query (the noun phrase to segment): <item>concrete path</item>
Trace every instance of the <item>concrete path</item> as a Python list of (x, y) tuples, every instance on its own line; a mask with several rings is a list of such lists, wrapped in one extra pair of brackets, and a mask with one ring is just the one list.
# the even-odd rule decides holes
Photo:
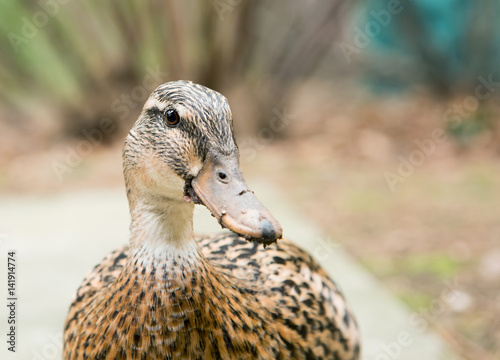
[[(17, 250), (18, 324), (17, 353), (7, 352), (6, 335), (8, 330), (6, 305), (0, 306), (0, 359), (60, 359), (62, 351), (62, 329), (66, 313), (71, 300), (84, 275), (108, 253), (126, 242), (128, 238), (128, 206), (123, 189), (84, 191), (77, 193), (31, 197), (0, 198), (0, 294), (3, 305), (7, 301), (7, 252), (13, 249)], [(312, 254), (342, 287), (357, 316), (363, 335), (363, 360), (451, 360), (456, 359), (435, 334), (429, 332), (423, 319), (411, 313), (396, 299), (385, 290), (378, 281), (355, 262), (338, 244), (324, 236), (320, 230), (307, 223), (292, 206), (284, 201), (282, 195), (268, 186), (250, 181), (250, 185), (282, 224), (287, 237), (295, 241)], [(204, 207), (197, 207), (195, 214), (195, 231), (200, 233), (221, 231), (217, 223)]]

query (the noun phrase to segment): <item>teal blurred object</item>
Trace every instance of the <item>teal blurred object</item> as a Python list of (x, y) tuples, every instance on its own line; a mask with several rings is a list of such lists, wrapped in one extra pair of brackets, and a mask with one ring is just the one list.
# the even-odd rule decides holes
[[(500, 1), (443, 0), (439, 1), (427, 0), (413, 1), (377, 0), (375, 1), (363, 1), (358, 11), (361, 13), (359, 27), (369, 37), (370, 43), (367, 47), (368, 63), (368, 77), (374, 86), (399, 88), (417, 84), (424, 84), (440, 95), (448, 95), (462, 91), (466, 92), (475, 87), (479, 76), (487, 77), (491, 74), (494, 79), (500, 79), (500, 26), (496, 18), (500, 11)], [(391, 13), (389, 9), (397, 9)]]

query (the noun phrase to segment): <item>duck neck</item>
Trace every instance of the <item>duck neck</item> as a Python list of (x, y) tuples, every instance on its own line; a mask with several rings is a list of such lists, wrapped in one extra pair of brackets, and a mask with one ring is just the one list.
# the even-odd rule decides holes
[(166, 258), (171, 256), (191, 258), (195, 255), (199, 254), (198, 247), (194, 237), (193, 228), (193, 216), (194, 204), (160, 196), (156, 194), (146, 194), (136, 197), (136, 201), (131, 202), (131, 233), (130, 246), (133, 253), (141, 253), (145, 257), (150, 256), (157, 259)]
[[(279, 337), (272, 325), (272, 314), (254, 298), (254, 289), (219, 270), (204, 257), (193, 234), (193, 204), (141, 195), (140, 197), (129, 196), (129, 199), (141, 199), (130, 202), (132, 214), (130, 252), (126, 265), (110, 291), (103, 293), (107, 298), (97, 303), (102, 306), (117, 298), (116, 294), (131, 294), (120, 311), (127, 314), (141, 311), (142, 321), (135, 331), (152, 339), (161, 332), (164, 340), (154, 347), (156, 352), (165, 354), (176, 353), (181, 358), (203, 358), (210, 350), (216, 358), (237, 358), (246, 357), (260, 348), (263, 355), (259, 358), (277, 358), (281, 347)], [(104, 318), (115, 313), (116, 309), (108, 306), (101, 310)], [(125, 343), (123, 347), (129, 347), (130, 343)], [(185, 339), (190, 339), (187, 347)], [(125, 336), (118, 339), (129, 339)], [(207, 340), (210, 344), (207, 350)]]

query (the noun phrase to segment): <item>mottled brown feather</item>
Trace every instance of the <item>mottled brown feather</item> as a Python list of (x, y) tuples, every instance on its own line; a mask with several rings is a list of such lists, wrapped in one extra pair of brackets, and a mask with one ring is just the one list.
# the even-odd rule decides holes
[(91, 359), (140, 359), (147, 354), (147, 359), (276, 359), (357, 359), (359, 350), (357, 328), (351, 313), (336, 285), (309, 255), (285, 239), (265, 249), (257, 244), (247, 242), (231, 234), (226, 233), (219, 235), (198, 237), (202, 261), (194, 269), (182, 264), (174, 264), (175, 259), (168, 259), (159, 267), (142, 268), (131, 255), (128, 245), (110, 254), (85, 278), (72, 305), (66, 321), (64, 359), (84, 359), (84, 354)]

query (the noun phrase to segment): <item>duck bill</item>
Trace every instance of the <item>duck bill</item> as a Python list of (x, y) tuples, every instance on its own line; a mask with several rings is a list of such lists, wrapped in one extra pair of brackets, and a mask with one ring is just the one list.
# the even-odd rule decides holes
[(271, 244), (282, 237), (282, 229), (280, 224), (262, 204), (251, 190), (247, 186), (240, 170), (237, 155), (228, 156), (210, 153), (207, 158), (203, 167), (199, 174), (191, 181), (191, 185), (197, 199), (193, 196), (195, 203), (203, 203), (218, 220), (220, 224), (248, 240), (255, 241), (265, 244)]

